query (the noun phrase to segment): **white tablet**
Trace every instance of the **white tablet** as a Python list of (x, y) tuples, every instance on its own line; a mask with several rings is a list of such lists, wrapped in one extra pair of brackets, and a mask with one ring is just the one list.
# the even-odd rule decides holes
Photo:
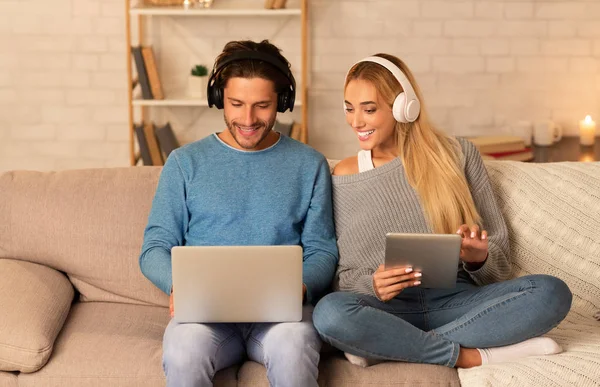
[(410, 266), (416, 271), (422, 272), (421, 287), (430, 288), (454, 288), (456, 284), (461, 242), (461, 236), (457, 234), (420, 234), (398, 233), (387, 233), (386, 238), (385, 265), (386, 269), (395, 267)]

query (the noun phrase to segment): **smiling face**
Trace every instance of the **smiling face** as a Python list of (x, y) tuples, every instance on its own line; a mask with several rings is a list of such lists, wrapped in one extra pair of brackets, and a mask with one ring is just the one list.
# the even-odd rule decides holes
[(360, 146), (364, 150), (372, 150), (384, 152), (395, 152), (396, 146), (396, 122), (393, 116), (391, 107), (383, 100), (371, 82), (361, 79), (354, 79), (349, 82), (346, 88), (345, 93), (346, 120), (356, 133)]
[(242, 150), (255, 151), (265, 149), (274, 144), (280, 136), (271, 130), (275, 122), (277, 111), (277, 95), (272, 81), (257, 77), (249, 78), (234, 77), (229, 79), (224, 90), (224, 116), (228, 131), (223, 132), (218, 135), (224, 142), (233, 147)]

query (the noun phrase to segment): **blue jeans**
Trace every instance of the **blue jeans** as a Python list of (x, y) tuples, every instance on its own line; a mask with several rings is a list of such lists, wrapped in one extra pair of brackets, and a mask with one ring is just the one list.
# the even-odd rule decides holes
[(287, 323), (219, 324), (180, 324), (172, 320), (167, 327), (163, 339), (163, 367), (166, 375), (167, 385), (173, 387), (212, 386), (212, 379), (216, 372), (243, 361), (247, 355), (249, 359), (262, 364), (266, 367), (268, 379), (271, 386), (317, 386), (319, 354), (322, 343), (312, 323), (312, 306), (305, 306), (303, 310), (303, 318), (301, 322)]
[(345, 292), (335, 292), (324, 297), (316, 306), (313, 317), (315, 326), (324, 341), (350, 354), (375, 359), (435, 364), (454, 367), (458, 358), (460, 347), (473, 348), (485, 348), (509, 345), (544, 334), (561, 322), (570, 309), (572, 297), (570, 290), (564, 282), (554, 277), (545, 275), (532, 275), (480, 287), (475, 284), (466, 272), (460, 271), (455, 289), (428, 289), (415, 287), (406, 289), (389, 302), (381, 302), (375, 297)]

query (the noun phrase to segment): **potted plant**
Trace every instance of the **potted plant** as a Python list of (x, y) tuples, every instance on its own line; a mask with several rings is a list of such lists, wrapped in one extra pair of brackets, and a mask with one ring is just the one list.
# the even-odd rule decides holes
[(207, 85), (208, 75), (208, 70), (206, 66), (202, 65), (195, 65), (191, 70), (191, 74), (189, 78), (188, 92), (191, 97), (198, 98), (206, 98)]

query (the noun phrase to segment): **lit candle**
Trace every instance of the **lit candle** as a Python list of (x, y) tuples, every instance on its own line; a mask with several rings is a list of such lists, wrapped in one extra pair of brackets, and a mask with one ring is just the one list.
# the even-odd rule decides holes
[(580, 133), (580, 145), (593, 145), (595, 140), (596, 130), (596, 123), (592, 119), (590, 115), (587, 115), (584, 120), (581, 120), (579, 125)]

